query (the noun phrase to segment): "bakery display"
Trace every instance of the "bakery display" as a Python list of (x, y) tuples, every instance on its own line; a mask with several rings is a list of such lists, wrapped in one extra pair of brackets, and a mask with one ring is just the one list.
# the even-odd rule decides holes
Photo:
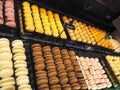
[(12, 90), (15, 90), (15, 85), (14, 87), (15, 83), (15, 80), (13, 76), (14, 72), (12, 60), (12, 55), (10, 47), (10, 41), (6, 38), (0, 38), (0, 90), (8, 90), (9, 89), (10, 90), (12, 87)]
[(28, 1), (27, 3), (26, 1), (22, 3), (23, 13), (24, 19), (25, 29), (31, 32), (38, 32), (36, 33), (44, 34), (48, 36), (59, 37), (63, 39), (67, 39), (67, 37), (61, 21), (60, 18), (59, 14), (58, 13), (54, 13), (53, 11), (45, 9), (45, 8), (38, 7), (37, 5), (31, 5)]
[(37, 83), (37, 85), (39, 90), (69, 90), (74, 89), (72, 90), (81, 89), (87, 89), (87, 86), (78, 63), (76, 59), (76, 55), (74, 51), (72, 50), (68, 51), (67, 49), (60, 49), (59, 47), (43, 46), (40, 44), (33, 44), (32, 46), (31, 44), (33, 58), (34, 66), (36, 72), (35, 72)]
[(77, 57), (77, 59), (81, 68), (83, 74), (86, 81), (87, 85), (89, 89), (99, 89), (106, 88), (110, 88), (112, 85), (109, 79), (104, 70), (102, 65), (100, 63), (98, 58), (94, 58), (84, 57)]
[(120, 63), (120, 57), (118, 56), (107, 55), (106, 58), (107, 61), (112, 69), (113, 72), (117, 79), (118, 79), (118, 80), (120, 84), (120, 67), (119, 69), (120, 65), (119, 67)]
[(32, 89), (29, 83), (30, 83), (29, 80), (28, 74), (28, 70), (27, 65), (25, 52), (24, 45), (22, 40), (14, 40), (14, 42), (13, 40), (11, 44), (12, 46), (12, 50), (14, 63), (15, 73), (16, 79), (16, 83), (18, 86), (18, 90), (32, 90)]
[[(104, 38), (107, 33), (101, 29), (95, 27), (90, 25), (88, 25), (84, 23), (77, 20), (73, 19), (73, 21), (72, 25), (76, 27), (75, 30), (74, 30), (67, 28), (67, 30), (69, 34), (71, 40), (74, 41), (82, 42), (95, 45), (95, 44), (103, 47), (111, 49), (115, 49), (109, 39), (104, 39)], [(71, 18), (67, 17), (68, 16), (63, 16), (63, 21), (66, 23), (70, 23), (71, 22)]]
[(12, 27), (16, 27), (15, 16), (15, 11), (14, 4), (14, 0), (5, 0), (5, 5), (4, 3), (5, 11), (5, 25)]

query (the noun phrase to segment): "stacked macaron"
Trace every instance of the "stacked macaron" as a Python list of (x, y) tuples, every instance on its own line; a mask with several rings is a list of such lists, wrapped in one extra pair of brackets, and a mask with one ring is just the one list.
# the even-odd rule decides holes
[(3, 1), (0, 1), (0, 24), (3, 24), (4, 23), (3, 14)]
[(35, 65), (36, 73), (38, 88), (38, 89), (43, 90), (69, 90), (74, 89), (72, 90), (81, 89), (87, 89), (87, 86), (84, 78), (78, 63), (76, 59), (76, 56), (74, 51), (72, 50), (71, 49), (68, 53), (67, 49), (62, 49), (62, 50), (58, 47), (53, 47), (53, 48), (47, 45), (48, 46), (42, 46), (39, 44), (34, 44), (30, 47), (32, 47), (32, 52)]
[(42, 26), (40, 17), (39, 13), (39, 9), (37, 5), (33, 5), (31, 6), (32, 10), (32, 13), (34, 21), (35, 29), (36, 32), (40, 33), (44, 33), (43, 27)]
[(22, 3), (23, 9), (23, 11), (24, 15), (23, 13), (24, 18), (25, 22), (24, 20), (25, 25), (25, 29), (29, 30), (30, 31), (34, 31), (34, 25), (32, 16), (32, 12), (30, 7), (30, 3), (28, 2), (24, 2)]
[(15, 82), (14, 77), (12, 77), (14, 73), (12, 59), (12, 55), (10, 47), (10, 43), (8, 39), (6, 38), (0, 38), (0, 90), (15, 90), (15, 85), (14, 87)]
[(34, 44), (30, 47), (32, 47), (32, 51), (33, 59), (35, 65), (34, 65), (36, 72), (37, 73), (35, 73), (37, 78), (36, 79), (38, 87), (38, 90), (49, 90), (48, 81), (47, 72), (46, 74), (45, 68), (45, 64), (43, 55), (42, 48), (40, 44)]
[(68, 52), (73, 66), (73, 68), (75, 72), (76, 73), (72, 72), (69, 74), (72, 75), (73, 74), (77, 76), (78, 82), (82, 90), (83, 88), (84, 90), (88, 88), (83, 75), (80, 68), (78, 61), (77, 61), (75, 52), (72, 50), (71, 50)]
[(5, 25), (13, 27), (16, 27), (15, 16), (14, 2), (14, 0), (5, 0), (5, 5), (4, 3), (5, 11), (5, 18), (6, 16), (5, 21)]
[(115, 56), (107, 55), (106, 57), (107, 61), (112, 69), (112, 70), (114, 73), (120, 84), (120, 57), (119, 56)]
[(16, 82), (18, 86), (18, 90), (27, 90), (25, 89), (30, 90), (32, 90), (30, 85), (29, 82), (28, 72), (26, 59), (25, 50), (23, 43), (21, 40), (16, 40), (12, 41), (12, 50), (14, 63), (15, 73), (16, 78), (17, 76), (16, 81)]
[(61, 22), (60, 17), (58, 13), (53, 13), (52, 11), (48, 10), (48, 11), (44, 8), (40, 8), (36, 5), (31, 5), (31, 6), (30, 8), (30, 3), (28, 2), (23, 2), (23, 10), (24, 14), (23, 12), (24, 16), (23, 14), (25, 20), (26, 30), (32, 31), (36, 30), (34, 31), (41, 34), (49, 35), (47, 36), (59, 37), (60, 35), (60, 38), (65, 39), (67, 39), (67, 37)]
[(108, 88), (112, 86), (112, 85), (107, 76), (105, 73), (105, 72), (101, 64), (100, 63), (98, 58), (94, 58), (82, 57), (78, 57), (78, 61), (82, 70), (82, 72), (86, 80), (86, 82), (88, 86), (89, 89), (97, 89)]
[[(60, 48), (58, 47), (53, 47), (52, 50), (53, 56), (55, 63), (56, 69), (58, 73), (58, 77), (62, 88), (62, 90), (66, 90), (64, 89), (68, 90), (71, 89), (70, 84), (68, 84), (68, 80), (69, 82), (67, 75), (67, 71), (65, 70), (65, 66), (63, 62), (62, 56), (61, 55)], [(59, 90), (60, 90), (60, 89), (59, 88)]]
[(67, 39), (66, 33), (65, 33), (64, 29), (60, 20), (60, 17), (58, 13), (54, 13), (54, 18), (56, 23), (56, 27), (57, 26), (60, 37), (64, 39)]
[[(111, 44), (110, 40), (106, 39), (104, 39), (104, 38), (106, 34), (106, 32), (104, 30), (97, 28), (93, 26), (88, 25), (82, 22), (75, 20), (73, 20), (73, 24), (71, 25), (73, 25), (77, 28), (74, 30), (67, 28), (67, 30), (71, 39), (71, 40), (75, 41), (82, 42), (90, 44), (94, 44), (92, 45), (96, 44), (100, 46), (102, 46), (110, 49), (114, 49), (112, 44)], [(71, 20), (72, 19), (65, 16), (63, 16), (63, 21), (66, 23), (70, 23)]]
[(52, 34), (51, 27), (50, 29), (50, 24), (48, 20), (48, 15), (47, 17), (46, 9), (44, 8), (40, 8), (40, 12), (41, 20), (43, 25), (44, 31), (45, 29), (45, 34), (51, 36)]
[[(62, 49), (61, 52), (62, 58), (65, 66), (65, 70), (66, 69), (69, 80), (69, 83), (72, 89), (75, 90), (80, 89), (81, 88), (78, 82), (77, 76), (75, 74), (72, 62), (73, 61), (77, 60), (76, 59), (76, 57), (72, 56), (70, 57), (69, 53), (68, 53), (67, 49)], [(80, 69), (79, 67), (78, 69)]]
[[(57, 75), (57, 71), (58, 69), (55, 64), (54, 55), (53, 54), (50, 46), (44, 46), (43, 49), (44, 55), (46, 66), (47, 73), (49, 78), (49, 82), (50, 88), (52, 90), (61, 90), (61, 85), (59, 83), (60, 81)], [(60, 69), (60, 68), (59, 67), (59, 69)]]
[(119, 86), (119, 81), (118, 83), (110, 69), (106, 63), (106, 60), (101, 60), (101, 63), (103, 67), (110, 79), (112, 83), (115, 88)]
[(55, 18), (54, 20), (53, 12), (49, 10), (47, 12), (49, 22), (50, 22), (51, 31), (52, 31), (54, 37), (58, 37), (59, 35), (58, 29), (56, 25)]

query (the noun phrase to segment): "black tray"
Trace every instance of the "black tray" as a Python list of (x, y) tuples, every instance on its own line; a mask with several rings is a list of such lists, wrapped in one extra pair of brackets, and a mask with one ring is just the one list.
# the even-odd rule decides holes
[[(22, 5), (21, 7), (22, 2), (23, 1), (19, 2), (20, 6), (19, 5), (19, 10), (21, 10), (22, 16), (22, 20), (24, 33), (20, 33), (21, 37), (21, 38), (25, 39), (29, 39), (37, 41), (38, 41), (42, 42), (40, 41), (44, 42), (55, 43), (62, 44), (63, 45), (66, 40), (67, 39), (61, 39), (59, 36), (55, 38), (56, 37), (48, 36), (44, 35), (46, 34), (40, 34), (36, 32), (28, 32), (30, 31), (25, 29), (24, 19)], [(34, 4), (39, 6), (40, 7), (46, 8), (48, 10), (52, 10), (53, 12), (55, 11), (50, 8), (46, 7), (45, 6), (38, 3), (29, 1), (31, 4), (31, 5)]]

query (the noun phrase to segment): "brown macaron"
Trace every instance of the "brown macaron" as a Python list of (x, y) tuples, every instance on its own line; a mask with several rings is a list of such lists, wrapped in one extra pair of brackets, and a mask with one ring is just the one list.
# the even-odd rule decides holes
[(61, 59), (63, 57), (59, 54), (57, 55), (55, 55), (54, 57), (55, 61), (57, 59)]
[(71, 59), (72, 62), (76, 61), (76, 56), (72, 56)]
[(37, 78), (37, 85), (47, 84), (48, 82), (48, 78), (46, 77), (42, 77), (44, 78)]
[(75, 77), (70, 77), (69, 79), (71, 84), (79, 82), (78, 81), (76, 77)]
[(58, 71), (58, 76), (60, 77), (67, 76), (67, 74), (66, 70), (61, 70), (63, 71)]
[(58, 84), (59, 83), (59, 79), (56, 77), (53, 77), (49, 78), (49, 84), (51, 85)]
[(73, 66), (71, 65), (66, 65), (66, 71), (69, 72), (73, 71)]
[(37, 56), (42, 56), (42, 52), (38, 51), (33, 51), (32, 54), (34, 57)]
[(53, 52), (54, 57), (56, 55), (61, 55), (60, 51), (55, 50), (57, 51), (55, 52)]
[(81, 71), (79, 64), (78, 66), (74, 66), (74, 71), (79, 72)]
[(48, 70), (53, 69), (57, 68), (56, 67), (54, 63), (50, 63), (46, 65), (46, 69)]
[(70, 56), (68, 55), (64, 56), (63, 57), (64, 61), (66, 59), (70, 59)]
[(46, 71), (38, 71), (34, 74), (36, 74), (36, 77), (44, 77), (42, 76), (47, 77), (47, 75)]
[(53, 57), (53, 55), (51, 54), (47, 54), (43, 56), (46, 58), (49, 57)]
[(71, 90), (71, 85), (69, 84), (63, 84), (62, 86), (62, 90)]
[(84, 76), (83, 75), (82, 72), (76, 72), (76, 76), (80, 78)]
[(43, 52), (49, 52), (47, 51), (51, 52), (51, 47), (49, 46), (44, 46), (43, 48)]
[(36, 63), (35, 65), (35, 69), (39, 71), (40, 70), (44, 70), (45, 68), (45, 64), (43, 63)]
[(71, 71), (73, 72), (70, 72), (68, 73), (68, 77), (75, 77), (76, 76), (75, 72)]
[(63, 60), (65, 65), (69, 65), (70, 64), (71, 66), (72, 63), (70, 59), (65, 59)]
[(51, 90), (62, 90), (61, 87), (61, 85), (60, 84), (56, 84), (51, 86), (50, 85)]
[(76, 56), (75, 51), (71, 50), (68, 52), (70, 56), (75, 56), (75, 54)]
[(34, 62), (35, 63), (44, 63), (44, 59), (42, 58), (37, 58), (39, 59), (35, 59)]
[(74, 61), (73, 64), (73, 66), (78, 66), (79, 65), (78, 61)]
[(81, 89), (86, 90), (88, 88), (86, 83), (82, 84), (80, 84), (81, 88)]
[(45, 59), (41, 56), (35, 56), (33, 59), (33, 60), (40, 59)]
[(52, 51), (58, 50), (59, 52), (60, 48), (59, 47), (55, 47), (51, 49), (53, 50)]
[(63, 64), (63, 59), (56, 59), (55, 62), (56, 65)]
[(48, 77), (56, 77), (57, 76), (57, 72), (56, 69), (52, 69), (48, 70), (47, 74), (48, 72)]
[(80, 83), (74, 83), (72, 84), (71, 85), (73, 90), (79, 90), (81, 88), (79, 84)]
[(54, 60), (52, 59), (47, 59), (49, 60), (45, 60), (46, 65), (47, 64), (52, 63), (54, 63)]
[(65, 69), (65, 65), (63, 64), (59, 64), (55, 67), (57, 67), (57, 71), (60, 71)]
[(42, 48), (40, 47), (35, 47), (31, 49), (35, 52), (38, 52), (36, 51), (41, 52), (42, 52)]
[(49, 60), (53, 59), (54, 61), (53, 57), (46, 57), (45, 60)]
[(49, 85), (47, 84), (43, 84), (38, 86), (38, 90), (49, 90)]
[(60, 84), (63, 84), (61, 85), (66, 84), (68, 83), (68, 77), (67, 76), (64, 76), (60, 77), (59, 81), (60, 79)]
[(33, 44), (32, 43), (31, 48), (37, 47), (41, 47), (41, 45), (39, 44)]

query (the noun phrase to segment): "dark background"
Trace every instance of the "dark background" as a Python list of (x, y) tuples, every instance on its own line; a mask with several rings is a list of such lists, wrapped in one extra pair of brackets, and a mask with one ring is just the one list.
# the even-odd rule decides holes
[(86, 20), (86, 21), (90, 22), (96, 26), (99, 26), (105, 28), (106, 31), (113, 32), (115, 29), (112, 23), (113, 20), (117, 18), (120, 14), (120, 0), (36, 0), (39, 1), (41, 3), (50, 7), (71, 15), (80, 19)]

